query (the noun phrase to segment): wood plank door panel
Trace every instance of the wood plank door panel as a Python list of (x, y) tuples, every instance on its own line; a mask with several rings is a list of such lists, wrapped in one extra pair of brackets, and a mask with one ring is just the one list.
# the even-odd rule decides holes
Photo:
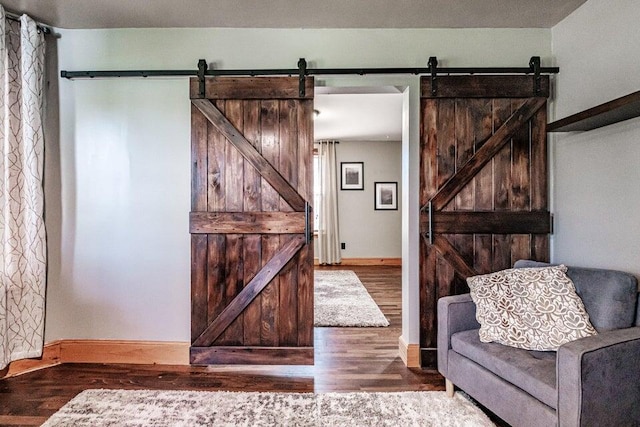
[(313, 364), (313, 254), (309, 236), (311, 216), (305, 213), (312, 196), (313, 102), (313, 79), (307, 78), (306, 96), (298, 97), (298, 78), (219, 78), (206, 78), (204, 98), (200, 98), (197, 78), (191, 80), (192, 116), (192, 210), (190, 214), (190, 232), (192, 236), (192, 325), (190, 359), (192, 364)]
[(534, 96), (534, 76), (438, 76), (437, 94), (432, 94), (430, 77), (421, 79), (421, 124), (420, 203), (422, 207), (420, 225), (420, 339), (422, 362), (424, 366), (436, 367), (437, 301), (440, 297), (468, 292), (466, 277), (508, 268), (518, 259), (524, 258), (548, 261), (551, 220), (548, 210), (547, 184), (546, 100), (549, 86), (548, 77), (543, 77), (539, 92)]

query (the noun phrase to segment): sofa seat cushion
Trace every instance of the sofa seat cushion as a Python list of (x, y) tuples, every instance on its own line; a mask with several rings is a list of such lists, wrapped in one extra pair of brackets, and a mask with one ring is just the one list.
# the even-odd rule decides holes
[(458, 353), (477, 363), (498, 376), (520, 388), (554, 409), (557, 409), (556, 375), (556, 352), (545, 352), (525, 350), (494, 343), (484, 343), (480, 341), (478, 329), (459, 332), (453, 334), (451, 340), (452, 349)]

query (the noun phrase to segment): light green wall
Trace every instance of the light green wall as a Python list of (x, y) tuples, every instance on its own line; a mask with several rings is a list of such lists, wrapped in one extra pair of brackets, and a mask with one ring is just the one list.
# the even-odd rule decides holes
[(195, 69), (198, 59), (203, 58), (216, 63), (217, 68), (295, 68), (299, 57), (305, 57), (312, 67), (347, 67), (426, 66), (429, 56), (438, 56), (442, 66), (527, 66), (531, 55), (541, 56), (544, 64), (550, 60), (550, 31), (544, 29), (284, 29), (128, 29), (106, 30), (61, 30), (61, 63), (66, 67), (78, 69), (146, 68), (181, 69)]
[[(338, 190), (338, 211), (340, 234), (340, 241), (345, 243), (346, 247), (341, 252), (342, 258), (402, 258), (402, 212), (401, 199), (398, 197), (398, 210), (374, 210), (374, 182), (398, 182), (398, 196), (402, 191), (402, 147), (400, 141), (341, 141), (337, 147), (336, 154), (339, 174), (340, 162), (364, 162), (364, 191)], [(338, 176), (338, 187), (341, 180)]]
[[(188, 211), (189, 207), (189, 103), (186, 79), (60, 80), (60, 184), (48, 189), (59, 196), (60, 218), (50, 218), (48, 226), (56, 238), (49, 245), (60, 254), (50, 274), (46, 340), (70, 338), (169, 340), (188, 341), (190, 320)], [(541, 56), (544, 65), (551, 63), (550, 30), (541, 29), (321, 30), (281, 29), (123, 29), (119, 30), (60, 30), (59, 47), (59, 70), (195, 69), (198, 58), (205, 58), (217, 68), (294, 68), (299, 57), (306, 57), (310, 67), (396, 67), (425, 66), (429, 56), (438, 56), (441, 66), (526, 66), (531, 55)], [(408, 343), (418, 342), (418, 214), (419, 78), (413, 75), (328, 77), (317, 79), (317, 84), (336, 86), (367, 86), (390, 85), (406, 87), (404, 110), (405, 133), (402, 143), (402, 177), (403, 339)]]
[[(553, 238), (553, 259), (557, 262), (583, 266), (619, 269), (633, 273), (640, 277), (640, 228), (637, 221), (640, 208), (640, 119), (635, 119), (583, 133), (552, 134), (555, 231)], [(630, 93), (640, 90), (640, 3), (636, 0), (589, 0), (572, 14), (552, 29), (554, 55), (562, 70), (557, 78), (555, 118), (559, 119)]]

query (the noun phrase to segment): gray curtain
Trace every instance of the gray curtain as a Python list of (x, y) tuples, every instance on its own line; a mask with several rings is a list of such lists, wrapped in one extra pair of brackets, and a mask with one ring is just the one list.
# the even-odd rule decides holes
[(0, 370), (14, 360), (41, 356), (44, 339), (45, 290), (46, 272), (46, 245), (43, 212), (44, 195), (43, 186), (43, 169), (44, 153), (42, 119), (43, 107), (44, 35), (40, 33), (34, 21), (24, 14), (19, 21), (7, 19), (4, 9), (0, 6), (0, 226)]
[(318, 258), (320, 264), (337, 264), (341, 262), (340, 243), (338, 217), (337, 182), (337, 178), (338, 174), (336, 156), (336, 141), (322, 141), (318, 143), (318, 174), (320, 182), (320, 197), (318, 209)]

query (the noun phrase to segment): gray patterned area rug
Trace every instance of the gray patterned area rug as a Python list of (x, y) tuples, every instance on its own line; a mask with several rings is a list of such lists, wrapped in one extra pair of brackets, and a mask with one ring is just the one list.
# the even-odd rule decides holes
[(356, 274), (349, 270), (317, 270), (313, 272), (315, 276), (314, 309), (314, 326), (353, 327), (387, 327), (389, 323)]
[(377, 426), (494, 426), (485, 414), (460, 393), (456, 393), (455, 398), (448, 398), (444, 392), (353, 393), (299, 394), (294, 393), (242, 392), (157, 391), (151, 390), (86, 390), (74, 398), (42, 425), (47, 427), (58, 426), (236, 426)]

